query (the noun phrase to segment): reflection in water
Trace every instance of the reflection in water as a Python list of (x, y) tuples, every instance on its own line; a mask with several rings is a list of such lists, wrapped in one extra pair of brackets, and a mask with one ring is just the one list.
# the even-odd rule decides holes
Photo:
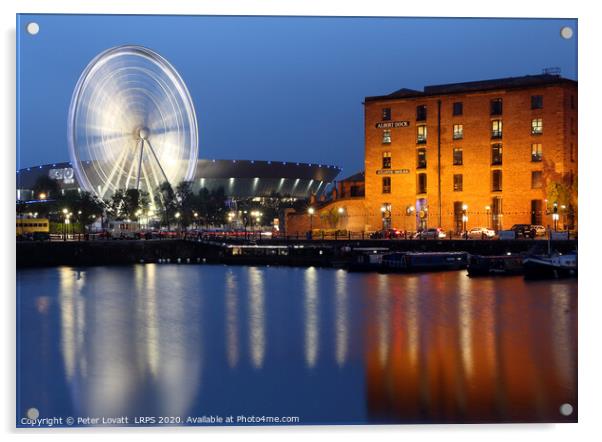
[[(19, 275), (20, 377), (35, 387), (20, 389), (20, 404), (42, 406), (41, 416), (68, 414), (83, 416), (175, 416), (220, 414), (299, 415), (302, 423), (357, 422), (438, 422), (577, 421), (577, 281), (526, 282), (521, 278), (467, 278), (464, 271), (427, 274), (356, 274), (339, 270), (146, 264), (129, 267), (98, 267), (80, 271), (70, 268), (24, 271)], [(571, 403), (576, 412), (566, 418), (558, 413), (562, 403)], [(241, 360), (248, 350), (249, 364)]]
[(376, 310), (378, 329), (378, 338), (379, 360), (381, 365), (385, 365), (387, 361), (389, 352), (391, 327), (390, 322), (390, 293), (388, 284), (389, 280), (388, 276), (384, 274), (378, 274), (378, 286), (376, 302), (377, 303)]
[[(389, 286), (402, 286), (401, 296), (406, 297), (405, 312), (398, 312), (397, 306), (389, 311), (390, 319), (382, 318), (385, 302), (382, 298), (382, 283), (380, 276), (375, 283), (376, 296), (372, 300), (376, 313), (368, 318), (367, 336), (371, 336), (370, 329), (379, 330), (374, 341), (368, 342), (366, 350), (367, 364), (368, 407), (371, 418), (378, 421), (415, 422), (573, 421), (576, 416), (566, 417), (559, 415), (559, 406), (565, 402), (576, 404), (575, 352), (569, 335), (576, 326), (576, 285), (572, 282), (541, 282), (526, 284), (522, 278), (484, 279), (468, 279), (461, 271), (420, 277), (420, 291), (414, 289), (415, 275), (387, 275)], [(388, 359), (383, 366), (383, 325), (392, 323), (393, 339)], [(395, 321), (403, 320), (405, 314), (409, 339), (403, 339), (403, 333), (395, 331)], [(546, 312), (545, 305), (550, 305), (551, 313)], [(419, 341), (418, 349), (411, 345)]]
[(265, 297), (263, 275), (263, 271), (255, 267), (248, 268), (249, 282), (249, 333), (251, 357), (252, 365), (256, 368), (262, 368), (265, 354)]
[(238, 364), (239, 356), (239, 336), (238, 313), (238, 289), (236, 277), (231, 271), (226, 274), (226, 290), (225, 294), (226, 314), (226, 340), (227, 358), (230, 368), (234, 368)]
[[(177, 299), (177, 281), (166, 281), (164, 286), (156, 278), (156, 265), (135, 266), (133, 280), (114, 280), (110, 273), (99, 273), (89, 282), (85, 272), (76, 272), (68, 268), (60, 268), (60, 300), (62, 343), (61, 348), (65, 369), (77, 411), (92, 416), (109, 416), (128, 413), (131, 403), (137, 403), (139, 394), (145, 394), (145, 389), (156, 390), (161, 399), (156, 405), (157, 413), (185, 413), (197, 392), (200, 369), (200, 352), (197, 346), (200, 340), (198, 323), (189, 320), (189, 315), (198, 316), (198, 299), (185, 303)], [(81, 294), (85, 291), (97, 294), (88, 299)], [(156, 301), (159, 292), (162, 300)], [(167, 289), (175, 287), (175, 292)]]
[(316, 267), (311, 267), (305, 270), (304, 300), (305, 322), (305, 355), (306, 363), (309, 368), (313, 368), (317, 361), (318, 356), (319, 336), (318, 311), (317, 274)]
[(335, 337), (336, 359), (338, 365), (343, 366), (347, 359), (349, 333), (348, 326), (349, 318), (348, 303), (347, 272), (341, 269), (336, 271), (335, 280)]

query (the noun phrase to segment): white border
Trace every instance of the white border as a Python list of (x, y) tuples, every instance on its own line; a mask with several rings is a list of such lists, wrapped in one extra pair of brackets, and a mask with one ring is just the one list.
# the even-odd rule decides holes
[[(3, 105), (0, 109), (0, 132), (3, 136), (3, 180), (1, 188), (4, 208), (0, 217), (0, 229), (8, 246), (3, 247), (1, 271), (4, 284), (1, 351), (4, 356), (1, 366), (3, 386), (1, 406), (2, 429), (9, 438), (18, 437), (29, 439), (33, 434), (59, 440), (85, 437), (127, 439), (142, 436), (152, 439), (164, 438), (168, 432), (191, 439), (221, 437), (231, 438), (244, 436), (245, 440), (290, 439), (306, 440), (326, 431), (326, 437), (343, 437), (350, 440), (364, 440), (368, 438), (398, 440), (405, 438), (432, 440), (480, 440), (497, 441), (539, 439), (558, 441), (589, 439), (601, 430), (597, 427), (600, 396), (600, 378), (601, 374), (600, 353), (601, 296), (599, 286), (594, 279), (602, 229), (600, 218), (602, 204), (597, 194), (602, 187), (600, 170), (602, 145), (595, 135), (599, 129), (601, 109), (600, 78), (602, 74), (599, 55), (602, 24), (592, 2), (506, 0), (502, 2), (432, 0), (427, 2), (330, 0), (313, 1), (259, 0), (206, 1), (178, 0), (3, 0), (0, 4), (3, 42), (0, 69)], [(579, 19), (579, 95), (580, 218), (580, 265), (579, 342), (580, 346), (579, 371), (579, 424), (554, 425), (404, 426), (376, 427), (372, 426), (330, 427), (261, 428), (127, 429), (14, 431), (15, 413), (14, 355), (15, 322), (14, 243), (12, 237), (14, 207), (15, 133), (15, 12), (43, 13), (198, 14), (250, 15), (416, 16), (509, 17), (575, 17)], [(524, 42), (533, 47), (538, 42)]]

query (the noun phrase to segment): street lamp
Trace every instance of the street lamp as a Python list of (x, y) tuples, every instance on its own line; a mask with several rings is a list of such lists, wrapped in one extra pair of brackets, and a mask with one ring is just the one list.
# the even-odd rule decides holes
[(69, 211), (67, 208), (63, 208), (62, 211), (62, 212), (64, 216), (63, 238), (65, 242), (67, 238), (66, 236), (66, 232), (68, 221), (68, 215)]
[(553, 212), (552, 217), (554, 224), (554, 231), (557, 231), (557, 227), (559, 218), (558, 209), (558, 203), (555, 201), (553, 204)]
[(463, 204), (462, 209), (463, 213), (462, 218), (463, 226), (463, 230), (466, 237), (468, 236), (466, 234), (467, 230), (467, 225), (468, 217), (467, 212), (468, 206), (465, 204)]
[(310, 217), (310, 232), (313, 231), (313, 216), (315, 212), (315, 210), (313, 207), (309, 207), (311, 208), (308, 208), (308, 213)]
[(43, 192), (39, 194), (39, 199), (41, 200), (45, 200), (47, 197), (46, 193)]

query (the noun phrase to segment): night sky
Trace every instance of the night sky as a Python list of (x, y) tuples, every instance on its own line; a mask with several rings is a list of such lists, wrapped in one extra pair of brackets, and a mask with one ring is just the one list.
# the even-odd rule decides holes
[[(22, 15), (17, 20), (18, 53), (18, 141), (17, 168), (69, 160), (66, 138), (68, 108), (73, 89), (82, 70), (95, 55), (109, 47), (126, 44), (142, 45), (157, 51), (173, 64), (185, 81), (195, 104), (199, 128), (200, 158), (274, 160), (338, 165), (343, 168), (342, 177), (363, 169), (363, 97), (386, 94), (403, 87), (417, 89), (427, 85), (542, 73), (545, 67), (560, 67), (564, 77), (577, 79), (577, 20), (365, 18), (150, 16)], [(40, 32), (34, 37), (26, 33), (25, 26), (31, 20), (40, 24)], [(560, 27), (573, 26), (576, 35), (570, 40), (560, 38)]]

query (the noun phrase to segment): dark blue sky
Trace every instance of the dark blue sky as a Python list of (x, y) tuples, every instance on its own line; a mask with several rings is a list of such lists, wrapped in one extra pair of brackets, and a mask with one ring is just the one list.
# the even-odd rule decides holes
[[(67, 112), (72, 92), (80, 73), (93, 57), (109, 47), (125, 44), (144, 45), (160, 53), (174, 65), (185, 81), (195, 104), (199, 127), (200, 158), (281, 160), (339, 165), (345, 176), (363, 168), (363, 97), (385, 94), (404, 87), (421, 89), (425, 85), (542, 73), (544, 67), (560, 67), (564, 77), (577, 79), (577, 20), (369, 18), (133, 16), (55, 15), (23, 15), (18, 18), (19, 119), (17, 168), (68, 160), (66, 137)], [(573, 27), (576, 36), (570, 40), (561, 39), (559, 29), (566, 24)], [(32, 37), (25, 32), (25, 24), (34, 20), (40, 24), (40, 33)]]

